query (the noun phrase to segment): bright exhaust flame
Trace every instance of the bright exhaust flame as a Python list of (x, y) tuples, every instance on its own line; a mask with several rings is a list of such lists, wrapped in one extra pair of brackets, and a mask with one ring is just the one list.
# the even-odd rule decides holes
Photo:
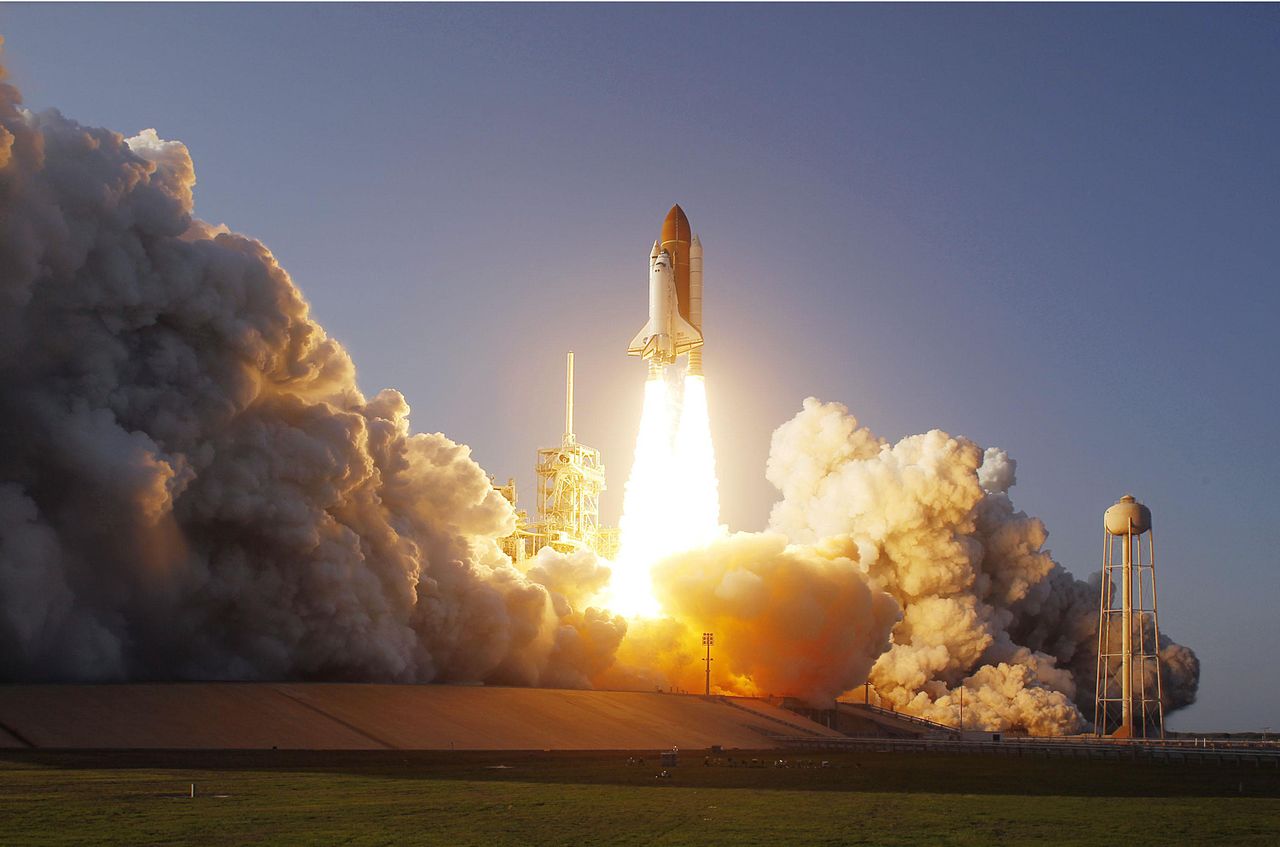
[(619, 553), (613, 569), (608, 607), (628, 617), (652, 617), (662, 612), (653, 590), (651, 571), (656, 562), (674, 553), (706, 545), (721, 533), (714, 450), (711, 438), (704, 376), (685, 376), (676, 391), (665, 377), (649, 378), (645, 384), (645, 397), (632, 472), (625, 489)]
[(676, 506), (682, 518), (678, 525), (680, 549), (704, 546), (720, 533), (718, 488), (714, 449), (710, 433), (705, 376), (684, 376), (682, 406), (675, 437), (676, 493)]

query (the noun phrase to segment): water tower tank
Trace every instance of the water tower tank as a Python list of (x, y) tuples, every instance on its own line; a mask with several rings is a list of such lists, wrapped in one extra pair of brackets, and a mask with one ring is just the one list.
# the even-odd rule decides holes
[(1128, 535), (1131, 530), (1134, 535), (1140, 535), (1151, 529), (1152, 523), (1151, 511), (1144, 505), (1138, 503), (1132, 495), (1126, 494), (1104, 512), (1104, 521), (1106, 530), (1113, 535)]

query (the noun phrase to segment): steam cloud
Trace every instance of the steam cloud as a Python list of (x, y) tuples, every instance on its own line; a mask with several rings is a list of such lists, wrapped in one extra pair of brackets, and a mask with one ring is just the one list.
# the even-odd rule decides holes
[[(877, 661), (869, 677), (881, 699), (894, 707), (953, 725), (959, 717), (958, 686), (966, 689), (966, 725), (996, 729), (1022, 728), (1038, 734), (1078, 731), (1085, 724), (1078, 705), (1092, 715), (1096, 655), (1098, 586), (1073, 579), (1043, 547), (1048, 534), (1042, 522), (1014, 509), (1008, 493), (1015, 481), (1016, 462), (999, 449), (987, 449), (937, 430), (888, 444), (860, 426), (844, 406), (808, 399), (798, 415), (775, 432), (766, 476), (783, 493), (770, 518), (773, 529), (800, 543), (844, 543), (872, 586), (890, 594), (904, 610), (902, 620), (894, 627), (891, 646)], [(1167, 711), (1193, 702), (1200, 669), (1194, 653), (1164, 637), (1161, 646)]]
[[(888, 444), (861, 427), (843, 406), (811, 400), (774, 434), (766, 476), (781, 492), (766, 533), (737, 533), (665, 559), (654, 568), (655, 589), (667, 616), (631, 623), (596, 606), (610, 578), (609, 565), (586, 552), (567, 557), (545, 548), (520, 573), (495, 544), (514, 527), (514, 514), (464, 447), (438, 434), (410, 434), (407, 404), (397, 391), (362, 396), (347, 353), (310, 318), (303, 297), (263, 244), (193, 217), (194, 169), (186, 148), (148, 130), (132, 138), (79, 125), (54, 111), (30, 114), (12, 86), (0, 82), (0, 667), (3, 680), (236, 679), (461, 680), (533, 685), (702, 688), (699, 632), (716, 631), (716, 685), (722, 692), (796, 694), (820, 705), (870, 679), (880, 699), (896, 708), (954, 724), (963, 684), (968, 725), (1048, 733), (1078, 730), (1093, 693), (1098, 586), (1076, 580), (1049, 556), (1043, 523), (1016, 510), (1009, 497), (1016, 465), (1005, 453), (936, 431)], [(1165, 637), (1161, 644), (1167, 710), (1193, 702), (1200, 669), (1195, 654)]]
[[(964, 687), (966, 727), (1057, 734), (1080, 731), (1093, 716), (1099, 584), (1077, 581), (1049, 556), (1044, 523), (1015, 509), (1007, 492), (1015, 482), (1016, 463), (1004, 452), (935, 430), (891, 445), (861, 426), (843, 405), (808, 398), (797, 415), (774, 432), (766, 476), (781, 492), (766, 533), (741, 533), (665, 560), (654, 570), (657, 592), (672, 620), (633, 626), (618, 656), (621, 667), (647, 663), (666, 672), (657, 682), (697, 690), (702, 670), (695, 648), (699, 625), (717, 629), (717, 672), (722, 690), (746, 694), (791, 694), (822, 707), (869, 679), (879, 704), (955, 726), (959, 718), (959, 688)], [(1193, 703), (1200, 671), (1194, 652), (1161, 635), (1165, 713)], [(653, 674), (633, 674), (632, 682), (653, 682)]]
[(439, 434), (410, 434), (407, 404), (395, 390), (362, 397), (347, 353), (312, 320), (298, 290), (262, 244), (193, 218), (194, 169), (186, 148), (147, 130), (133, 138), (82, 126), (53, 111), (30, 114), (11, 85), (0, 85), (0, 531), (0, 678), (11, 680), (168, 678), (457, 680), (580, 685), (609, 661), (626, 625), (605, 613), (576, 611), (565, 572), (590, 585), (603, 579), (598, 565), (559, 560), (549, 550), (527, 576), (514, 570), (493, 541), (514, 527), (513, 511), (462, 446)]

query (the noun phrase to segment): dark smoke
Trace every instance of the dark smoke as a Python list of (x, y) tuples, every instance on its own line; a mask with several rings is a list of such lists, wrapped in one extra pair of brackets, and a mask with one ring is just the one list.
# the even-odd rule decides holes
[(297, 288), (263, 244), (193, 218), (194, 169), (186, 148), (147, 131), (134, 138), (80, 125), (55, 111), (30, 114), (11, 85), (0, 83), (0, 599), (0, 678), (8, 680), (219, 679), (479, 680), (525, 684), (581, 684), (610, 659), (625, 629), (621, 619), (576, 606), (553, 576), (568, 567), (549, 553), (532, 578), (515, 571), (493, 542), (513, 528), (513, 512), (462, 446), (439, 434), (410, 434), (407, 404), (395, 390), (364, 398), (347, 353), (313, 321)]

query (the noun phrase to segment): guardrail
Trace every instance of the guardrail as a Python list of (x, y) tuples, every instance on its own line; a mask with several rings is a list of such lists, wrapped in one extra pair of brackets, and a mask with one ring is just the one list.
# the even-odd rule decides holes
[(1075, 736), (1014, 736), (1006, 738), (1006, 742), (1013, 743), (1057, 744), (1089, 744), (1116, 747), (1130, 747), (1135, 746), (1153, 748), (1192, 749), (1230, 751), (1241, 750), (1269, 751), (1280, 754), (1280, 742), (1269, 740), (1242, 740), (1216, 739), (1208, 737), (1197, 738), (1129, 739), (1102, 737), (1090, 735), (1077, 735)]
[[(789, 721), (774, 715), (768, 714), (737, 702), (733, 698), (717, 695), (703, 698), (715, 702), (719, 702), (749, 714), (758, 719), (770, 721), (788, 729), (793, 732), (804, 731), (804, 727), (795, 722)], [(771, 738), (785, 737), (776, 732), (757, 728), (756, 731)], [(815, 732), (811, 737), (824, 737)]]
[(791, 736), (774, 739), (786, 748), (832, 750), (858, 750), (872, 752), (943, 752), (1017, 756), (1074, 757), (1100, 759), (1218, 762), (1253, 762), (1257, 765), (1280, 768), (1280, 749), (1270, 746), (1195, 746), (1182, 743), (1173, 744), (1153, 742), (1068, 738), (1010, 738), (1000, 741), (977, 741), (958, 739), (907, 739), (868, 737), (822, 738)]
[(882, 716), (890, 719), (903, 721), (933, 730), (949, 732), (957, 732), (956, 728), (951, 726), (932, 721), (921, 717), (866, 703), (862, 703), (842, 701), (837, 701), (838, 706), (850, 707), (855, 710), (864, 710), (876, 715)]
[[(1280, 752), (1280, 740), (1238, 740), (1208, 737), (1173, 737), (1162, 739), (1123, 739), (1090, 735), (1058, 736), (1039, 736), (1005, 735), (1002, 741), (993, 743), (1067, 744), (1074, 745), (1086, 744), (1109, 745), (1139, 745), (1172, 748), (1223, 750), (1267, 750)], [(837, 701), (838, 705), (850, 707), (855, 710), (865, 710), (877, 715), (908, 722), (955, 735), (961, 732), (956, 727), (874, 705), (859, 702)], [(976, 729), (966, 729), (965, 733), (982, 733), (987, 731)]]

